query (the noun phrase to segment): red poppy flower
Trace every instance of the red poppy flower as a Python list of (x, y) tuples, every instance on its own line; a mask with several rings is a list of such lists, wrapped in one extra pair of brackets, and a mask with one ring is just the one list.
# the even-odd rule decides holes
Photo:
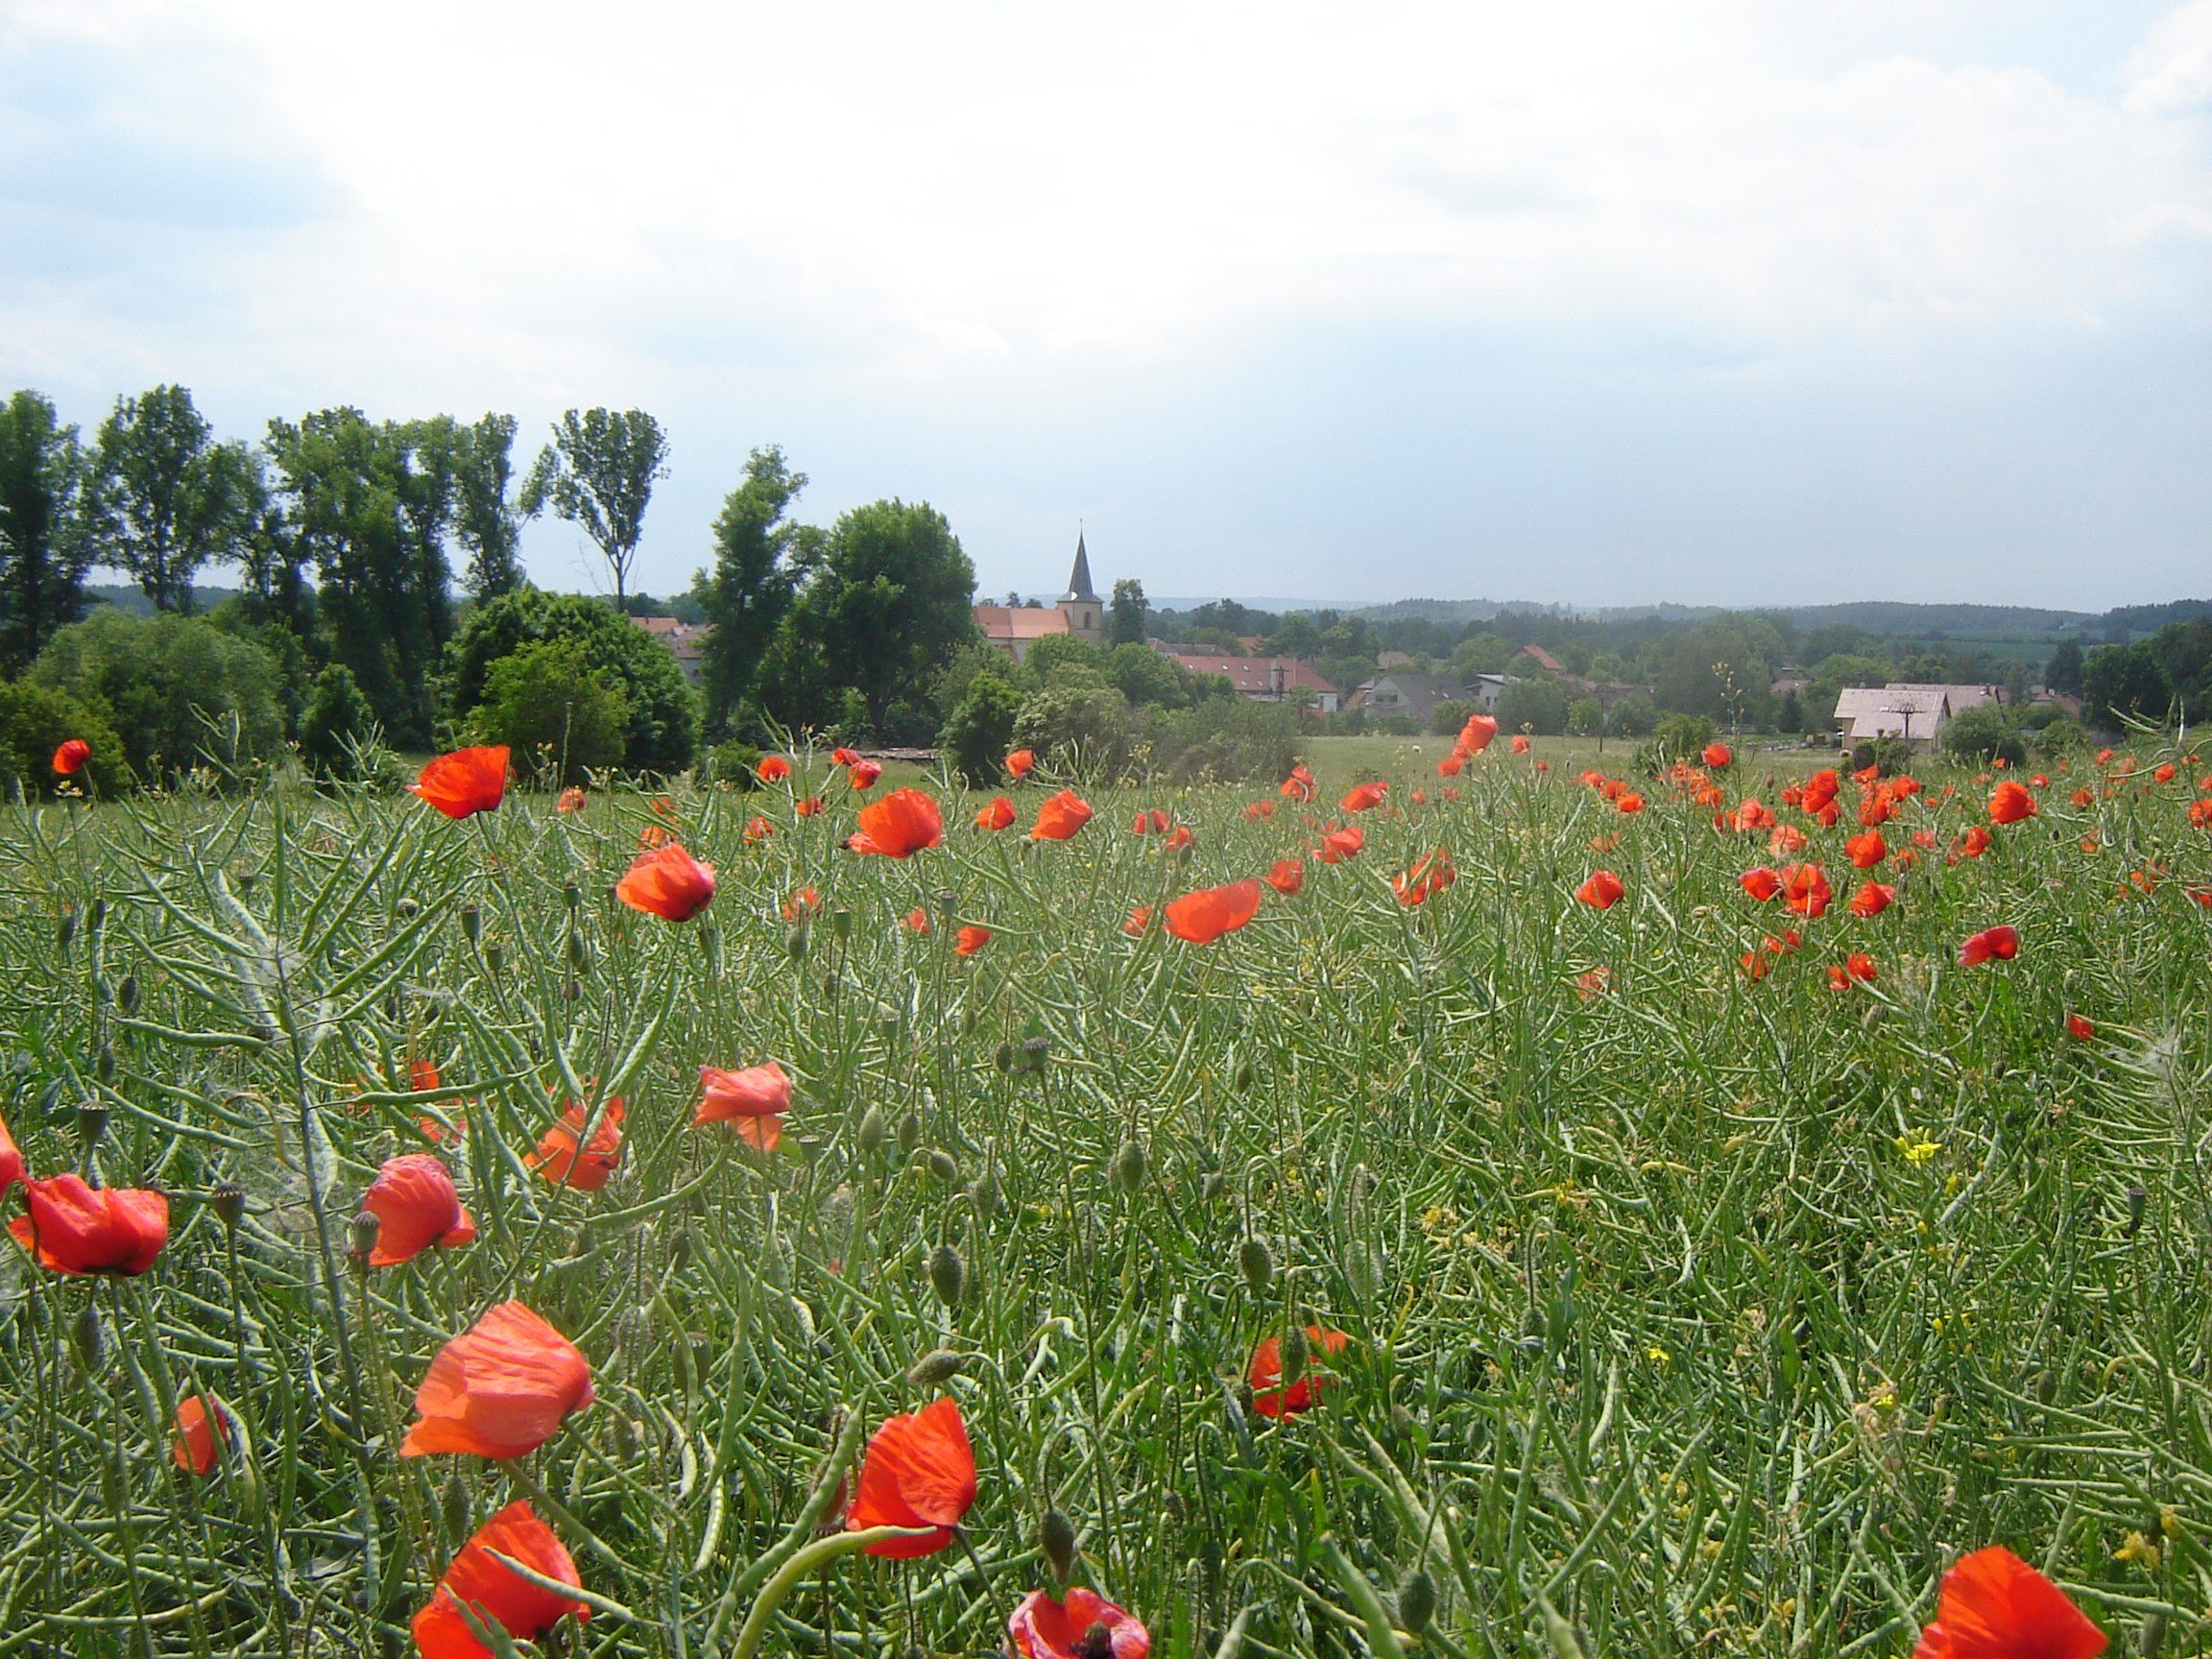
[(2094, 1039), (2096, 1032), (2095, 1024), (2086, 1018), (2077, 1013), (2070, 1013), (2065, 1020), (2066, 1030), (2071, 1037), (2079, 1041), (2088, 1042)]
[(1529, 753), (1531, 745), (1528, 737), (1525, 734), (1517, 734), (1512, 737), (1510, 746), (1512, 754), (1519, 755), (1526, 755)]
[(89, 743), (80, 737), (64, 740), (57, 749), (52, 758), (52, 769), (60, 776), (74, 776), (90, 760), (92, 752)]
[(1150, 1644), (1145, 1626), (1123, 1609), (1081, 1586), (1071, 1586), (1064, 1603), (1042, 1590), (1032, 1591), (1009, 1617), (1007, 1629), (1011, 1647), (1020, 1659), (1147, 1659)]
[(1363, 848), (1363, 830), (1357, 827), (1324, 831), (1319, 847), (1314, 851), (1322, 863), (1334, 864), (1358, 854)]
[(1464, 762), (1460, 757), (1455, 754), (1436, 763), (1435, 770), (1440, 777), (1453, 778), (1460, 775), (1463, 770)]
[(108, 1273), (138, 1275), (150, 1269), (166, 1242), (169, 1202), (159, 1191), (124, 1189), (92, 1189), (77, 1174), (67, 1173), (43, 1180), (24, 1180), (30, 1214), (9, 1222), (9, 1233), (47, 1269), (72, 1275)]
[(1149, 925), (1153, 909), (1149, 906), (1138, 906), (1133, 908), (1121, 930), (1126, 934), (1133, 937), (1142, 937)]
[(883, 769), (879, 763), (871, 759), (857, 758), (848, 767), (847, 780), (850, 787), (858, 791), (864, 791), (872, 787), (880, 778)]
[(2070, 798), (2072, 805), (2078, 808), (2085, 808), (2094, 805), (2095, 797), (2091, 790), (2085, 787), (2075, 790)]
[(2008, 780), (1998, 784), (1990, 797), (1987, 809), (1990, 820), (1999, 825), (2009, 825), (2036, 815), (2037, 805), (2032, 793), (2020, 783)]
[(541, 1136), (535, 1152), (524, 1159), (526, 1166), (541, 1171), (554, 1185), (589, 1192), (602, 1190), (619, 1165), (622, 1154), (624, 1102), (618, 1096), (604, 1102), (588, 1146), (578, 1147), (586, 1125), (587, 1108), (580, 1102), (570, 1102), (559, 1120)]
[(1295, 895), (1302, 887), (1307, 870), (1302, 859), (1284, 859), (1278, 861), (1262, 879), (1285, 897)]
[(811, 795), (801, 799), (794, 804), (793, 809), (796, 815), (802, 817), (809, 817), (820, 814), (827, 809), (821, 797)]
[(1840, 781), (1835, 769), (1824, 769), (1812, 776), (1801, 788), (1797, 805), (1808, 813), (1816, 813), (1832, 802), (1839, 791)]
[(1169, 853), (1179, 853), (1190, 847), (1194, 841), (1193, 831), (1187, 826), (1178, 825), (1170, 831), (1163, 843), (1163, 851)]
[(1492, 716), (1477, 713), (1464, 722), (1456, 744), (1470, 757), (1481, 753), (1495, 737), (1499, 724)]
[(497, 809), (502, 801), (508, 770), (509, 749), (505, 746), (465, 748), (433, 758), (423, 768), (411, 790), (449, 819), (462, 820), (480, 812)]
[(1025, 777), (1034, 766), (1036, 757), (1031, 750), (1024, 748), (1010, 753), (1005, 758), (1004, 765), (1010, 776), (1017, 780)]
[(898, 789), (860, 810), (857, 816), (858, 831), (847, 840), (849, 849), (858, 854), (877, 854), (902, 859), (916, 852), (941, 845), (943, 834), (942, 813), (937, 803), (924, 792), (910, 787)]
[(1716, 770), (1727, 767), (1732, 763), (1732, 753), (1728, 745), (1717, 740), (1707, 745), (1701, 754), (1705, 765)]
[(13, 1184), (27, 1180), (27, 1173), (24, 1160), (4, 1120), (0, 1120), (0, 1201), (4, 1201)]
[(1577, 993), (1582, 1001), (1594, 1000), (1602, 996), (1608, 988), (1611, 969), (1601, 965), (1586, 971), (1577, 977)]
[(640, 854), (615, 887), (615, 897), (632, 907), (675, 923), (686, 922), (707, 908), (715, 894), (714, 868), (694, 858), (679, 845), (672, 843)]
[(1447, 850), (1438, 847), (1417, 861), (1404, 875), (1391, 878), (1391, 886), (1401, 904), (1407, 907), (1416, 906), (1453, 883), (1456, 878), (1455, 868)]
[(1867, 880), (1853, 896), (1847, 906), (1853, 915), (1862, 919), (1870, 919), (1887, 908), (1896, 900), (1896, 887)]
[(411, 1153), (387, 1160), (362, 1198), (361, 1210), (376, 1215), (381, 1223), (369, 1265), (386, 1266), (405, 1263), (425, 1248), (454, 1246), (473, 1242), (477, 1235), (470, 1216), (460, 1202), (449, 1172), (440, 1159), (428, 1153)]
[(1641, 794), (1633, 791), (1623, 791), (1616, 799), (1616, 805), (1619, 810), (1625, 814), (1639, 813), (1644, 809), (1645, 804)]
[(773, 1150), (780, 1142), (781, 1124), (792, 1106), (793, 1080), (773, 1061), (733, 1071), (703, 1065), (700, 1069), (702, 1098), (695, 1110), (692, 1126), (700, 1127), (712, 1122), (727, 1121), (745, 1139), (762, 1150)]
[(1340, 808), (1348, 812), (1359, 812), (1368, 810), (1380, 805), (1387, 793), (1388, 783), (1372, 781), (1354, 787), (1340, 799)]
[(1281, 1338), (1270, 1335), (1256, 1346), (1248, 1371), (1248, 1381), (1254, 1391), (1254, 1408), (1262, 1416), (1276, 1418), (1299, 1414), (1313, 1406), (1322, 1387), (1334, 1380), (1316, 1365), (1320, 1356), (1339, 1353), (1350, 1340), (1345, 1334), (1308, 1324), (1306, 1331), (1313, 1359), (1310, 1361), (1306, 1374), (1286, 1387), (1282, 1385)]
[(780, 782), (790, 777), (792, 770), (789, 760), (779, 755), (771, 755), (764, 757), (756, 768), (757, 774), (762, 781), (770, 783)]
[(1992, 838), (1987, 830), (1978, 826), (1973, 826), (1966, 830), (1958, 844), (1959, 854), (1968, 857), (1980, 857), (1993, 843)]
[(1251, 821), (1267, 821), (1272, 819), (1275, 809), (1275, 802), (1265, 800), (1246, 804), (1243, 809), (1245, 817)]
[(219, 1462), (218, 1440), (228, 1445), (232, 1436), (228, 1416), (211, 1396), (196, 1395), (180, 1401), (176, 1410), (171, 1456), (178, 1469), (201, 1478), (213, 1472)]
[(1830, 990), (1846, 991), (1854, 980), (1871, 983), (1877, 979), (1877, 970), (1872, 958), (1864, 952), (1853, 952), (1842, 966), (1832, 965), (1826, 970)]
[(747, 821), (742, 831), (743, 839), (750, 844), (764, 841), (774, 834), (774, 827), (765, 817), (756, 816)]
[(1845, 851), (1853, 866), (1862, 870), (1876, 868), (1885, 860), (1887, 854), (1887, 844), (1878, 830), (1868, 829), (1859, 835), (1849, 838), (1845, 843)]
[(948, 1395), (915, 1413), (891, 1416), (869, 1439), (856, 1494), (845, 1519), (845, 1529), (852, 1532), (886, 1526), (935, 1528), (931, 1535), (884, 1541), (868, 1547), (868, 1554), (905, 1559), (937, 1552), (950, 1544), (953, 1530), (975, 1500), (977, 1481), (975, 1463), (956, 1402)]
[(1166, 910), (1166, 928), (1172, 935), (1192, 944), (1210, 944), (1228, 931), (1243, 927), (1258, 914), (1261, 899), (1261, 882), (1257, 879), (1248, 879), (1213, 888), (1194, 891), (1167, 903)]
[(583, 810), (587, 803), (586, 792), (579, 786), (571, 785), (561, 792), (556, 803), (556, 811), (563, 814), (571, 814)]
[(1943, 1577), (1936, 1622), (1926, 1626), (1911, 1659), (2091, 1659), (2104, 1651), (2108, 1639), (2056, 1585), (2004, 1548), (1991, 1547), (1961, 1557)]
[(1279, 792), (1283, 797), (1304, 803), (1310, 803), (1315, 798), (1316, 788), (1314, 781), (1309, 770), (1301, 762), (1293, 765), (1292, 771), (1280, 787)]
[(973, 956), (979, 952), (993, 936), (990, 929), (980, 926), (971, 925), (962, 926), (958, 931), (955, 953), (964, 957)]
[(1772, 828), (1776, 821), (1771, 810), (1755, 798), (1746, 798), (1736, 808), (1733, 821), (1735, 830), (1740, 832)]
[(1594, 873), (1576, 892), (1575, 897), (1579, 902), (1601, 910), (1608, 909), (1625, 896), (1625, 888), (1619, 877), (1610, 871), (1600, 870)]
[(2154, 781), (2160, 784), (2171, 782), (2176, 774), (2176, 769), (2171, 762), (2162, 764), (2153, 771)]
[(1747, 895), (1757, 902), (1765, 902), (1774, 898), (1781, 891), (1782, 879), (1778, 873), (1767, 866), (1759, 866), (1743, 873), (1739, 878), (1740, 885)]
[(1411, 792), (1410, 799), (1415, 805), (1425, 805), (1428, 801), (1428, 795), (1426, 791), (1421, 789), (1416, 789)]
[(1980, 965), (1994, 958), (2008, 960), (2014, 958), (2018, 948), (2016, 929), (2008, 926), (1998, 926), (1969, 936), (1960, 946), (1958, 959), (1960, 966), (1965, 967)]
[(1804, 833), (1792, 825), (1780, 824), (1771, 832), (1768, 842), (1769, 854), (1777, 856), (1801, 851), (1807, 843)]
[(833, 765), (844, 767), (849, 767), (858, 762), (863, 757), (855, 751), (846, 746), (837, 746), (832, 752), (830, 758)]
[(1784, 903), (1787, 910), (1815, 920), (1823, 914), (1832, 901), (1832, 891), (1819, 863), (1807, 863), (1791, 866), (1782, 872)]
[(1015, 820), (1015, 809), (1009, 798), (999, 795), (974, 814), (974, 825), (979, 830), (996, 831), (1008, 828)]
[(584, 1602), (556, 1595), (513, 1574), (494, 1557), (493, 1551), (526, 1566), (542, 1577), (580, 1588), (581, 1580), (571, 1555), (524, 1500), (499, 1510), (464, 1547), (443, 1575), (432, 1599), (412, 1620), (411, 1632), (421, 1659), (490, 1659), (490, 1650), (479, 1642), (459, 1610), (466, 1605), (482, 1625), (498, 1627), (518, 1641), (535, 1641), (567, 1614), (589, 1619), (589, 1609)]
[(1065, 788), (1044, 804), (1029, 833), (1031, 841), (1071, 839), (1092, 817), (1094, 808), (1070, 789)]
[(1132, 833), (1141, 836), (1150, 832), (1166, 832), (1170, 820), (1166, 812), (1158, 809), (1138, 809), (1134, 814), (1131, 828)]
[(926, 935), (930, 930), (930, 924), (926, 910), (918, 907), (907, 914), (903, 925), (911, 931), (918, 935)]
[(434, 1358), (415, 1400), (421, 1419), (410, 1429), (400, 1449), (400, 1456), (451, 1452), (502, 1459), (525, 1455), (550, 1439), (569, 1412), (591, 1404), (594, 1397), (588, 1365), (580, 1352), (546, 1322), (517, 1300), (490, 1309), (467, 1334), (446, 1342)]

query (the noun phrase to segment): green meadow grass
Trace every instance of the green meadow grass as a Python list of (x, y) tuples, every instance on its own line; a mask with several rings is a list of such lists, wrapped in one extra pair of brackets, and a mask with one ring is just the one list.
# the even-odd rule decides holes
[[(1082, 788), (1098, 814), (1066, 844), (1022, 837), (1055, 781), (1014, 787), (1016, 829), (975, 831), (976, 797), (944, 786), (946, 844), (902, 861), (846, 854), (856, 801), (798, 820), (782, 792), (601, 792), (572, 817), (533, 797), (457, 824), (410, 800), (302, 793), (0, 810), (0, 1108), (35, 1176), (80, 1168), (171, 1196), (168, 1247), (139, 1279), (67, 1279), (0, 1257), (0, 1654), (396, 1654), (454, 1550), (498, 1506), (530, 1498), (604, 1605), (547, 1640), (565, 1654), (726, 1655), (843, 1425), (958, 1396), (981, 1476), (961, 1547), (909, 1564), (855, 1558), (803, 1582), (766, 1621), (768, 1652), (995, 1653), (1020, 1596), (1049, 1580), (1035, 1537), (1047, 1506), (1075, 1523), (1082, 1578), (1147, 1622), (1157, 1654), (1907, 1654), (1956, 1555), (2002, 1542), (2062, 1582), (2121, 1643), (2200, 1652), (2212, 1596), (2210, 1054), (2212, 835), (2185, 819), (2197, 766), (2164, 786), (2138, 773), (2076, 809), (2080, 765), (1980, 857), (1944, 861), (1988, 788), (1934, 767), (1886, 835), (1935, 834), (1884, 916), (1854, 920), (1842, 826), (1807, 830), (1838, 898), (1817, 922), (1752, 902), (1735, 878), (1777, 857), (1654, 779), (1632, 818), (1573, 781), (1595, 753), (1539, 740), (1547, 775), (1495, 746), (1444, 797), (1436, 741), (1368, 740), (1315, 761), (1330, 791), (1313, 808), (1262, 791)], [(588, 1356), (598, 1400), (524, 1459), (396, 1456), (431, 1355), (504, 1298), (523, 1299)], [(1354, 776), (1393, 780), (1362, 849), (1211, 947), (1122, 931), (1131, 911), (1297, 856)], [(348, 1256), (349, 1220), (382, 1160), (427, 1146), (421, 1118), (467, 1124), (445, 1151), (481, 1238), (373, 1273)], [(557, 1191), (521, 1163), (561, 1103), (616, 1093), (628, 1103), (625, 1166), (599, 1194)], [(778, 1154), (690, 1124), (700, 1068), (776, 1059), (800, 1084)], [(1256, 1413), (1243, 1379), (1256, 1341), (1310, 1321), (1349, 1334), (1314, 1410), (1277, 1422)], [(673, 926), (611, 900), (645, 829), (669, 824), (721, 883), (703, 920)], [(217, 1474), (188, 1478), (168, 1457), (174, 1401), (217, 1394), (241, 1429)], [(1386, 880), (1440, 845), (1457, 883), (1408, 910)], [(1961, 970), (1960, 940), (2000, 922), (2019, 929), (2018, 959)], [(1744, 757), (1727, 789), (1774, 796), (1804, 757)], [(1804, 947), (1752, 980), (1738, 958), (1793, 922)], [(1128, 826), (1156, 805), (1195, 831), (1184, 855)], [(966, 1358), (950, 1383), (910, 1384), (908, 1367), (945, 1347)], [(1602, 914), (1573, 896), (1602, 866), (1628, 895)], [(1880, 978), (1838, 993), (1825, 971), (1858, 950)], [(1397, 1598), (1421, 1574), (1435, 1616), (1416, 1634)], [(208, 1197), (226, 1180), (248, 1193), (233, 1234)], [(931, 1282), (944, 1246), (961, 1264), (955, 1306)], [(811, 885), (823, 911), (803, 928), (781, 907)], [(974, 957), (953, 953), (965, 924), (994, 932)]]

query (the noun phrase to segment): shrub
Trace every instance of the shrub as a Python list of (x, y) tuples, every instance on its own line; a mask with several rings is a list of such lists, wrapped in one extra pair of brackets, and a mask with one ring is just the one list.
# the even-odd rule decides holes
[[(282, 751), (284, 733), (276, 664), (267, 649), (198, 618), (170, 613), (140, 617), (110, 609), (57, 632), (29, 676), (85, 704), (106, 706), (130, 768), (142, 780), (171, 779), (196, 766), (212, 746), (221, 750), (223, 765), (272, 758)], [(235, 718), (235, 748), (228, 733), (215, 743), (209, 725), (226, 726)]]
[(1093, 686), (1060, 685), (1031, 695), (1022, 702), (1012, 737), (1016, 746), (1031, 748), (1061, 771), (1112, 781), (1125, 774), (1137, 741), (1137, 732), (1127, 705), (1120, 693), (1104, 685)]
[(1901, 736), (1887, 734), (1854, 746), (1849, 759), (1853, 770), (1863, 770), (1871, 765), (1880, 777), (1889, 777), (1908, 771), (1916, 758), (1916, 753), (1910, 742)]
[(1604, 709), (1596, 698), (1585, 697), (1573, 700), (1568, 706), (1567, 724), (1570, 733), (1580, 736), (1599, 735), (1604, 729)]
[(1468, 718), (1479, 711), (1477, 705), (1470, 701), (1459, 699), (1445, 699), (1438, 702), (1431, 710), (1429, 729), (1431, 734), (1452, 735), (1457, 733), (1464, 726)]
[(1658, 718), (1656, 709), (1649, 698), (1640, 693), (1633, 693), (1621, 699), (1612, 709), (1611, 730), (1622, 736), (1634, 738), (1648, 735), (1654, 731)]
[(1175, 782), (1255, 781), (1272, 782), (1286, 775), (1297, 761), (1301, 721), (1297, 709), (1288, 703), (1263, 703), (1234, 697), (1206, 700), (1186, 710), (1151, 710), (1146, 726), (1153, 773)]
[(123, 758), (123, 745), (103, 713), (60, 692), (25, 681), (0, 684), (0, 792), (29, 800), (53, 795), (60, 781), (52, 768), (53, 753), (66, 740), (79, 737), (91, 746), (92, 757), (84, 768), (96, 792), (111, 796), (129, 787), (132, 778)]
[(1988, 704), (1961, 711), (1945, 724), (1940, 733), (1943, 751), (1963, 762), (1984, 763), (1993, 758), (2003, 758), (2008, 765), (2017, 766), (2028, 763), (2028, 748), (2014, 725), (2002, 709)]
[(613, 673), (597, 669), (584, 641), (558, 637), (527, 644), (491, 663), (483, 697), (469, 715), (467, 731), (472, 742), (509, 745), (517, 773), (541, 770), (555, 783), (581, 782), (588, 770), (610, 768), (622, 763), (631, 709)]
[(382, 736), (373, 710), (349, 668), (333, 662), (314, 678), (299, 728), (300, 757), (312, 774), (344, 781), (362, 781), (363, 764)]
[(2054, 759), (2085, 750), (2090, 744), (2090, 733), (2082, 724), (2060, 713), (2044, 725), (2037, 737), (2036, 747), (2043, 756)]
[(627, 726), (620, 753), (623, 764), (643, 771), (677, 772), (691, 764), (697, 753), (700, 703), (670, 650), (601, 600), (532, 590), (503, 594), (476, 607), (447, 650), (445, 679), (449, 717), (465, 723), (486, 697), (491, 665), (532, 642), (560, 639), (577, 643), (590, 671), (610, 677), (625, 702)]
[(1540, 678), (1526, 679), (1504, 688), (1498, 705), (1497, 716), (1501, 730), (1511, 733), (1527, 731), (1545, 736), (1563, 733), (1566, 724), (1566, 700), (1563, 688), (1555, 681)]
[(938, 735), (938, 747), (971, 787), (987, 788), (999, 781), (1003, 757), (1014, 747), (1014, 732), (1024, 704), (1022, 694), (1010, 682), (994, 674), (978, 674), (971, 680), (966, 692)]
[(1107, 658), (1104, 670), (1106, 678), (1133, 706), (1155, 706), (1172, 709), (1186, 707), (1190, 700), (1188, 676), (1174, 661), (1142, 644), (1125, 644), (1116, 647)]
[(1665, 716), (1657, 722), (1654, 735), (1657, 749), (1669, 761), (1694, 757), (1717, 737), (1717, 729), (1713, 719), (1700, 715), (1676, 713)]
[(764, 751), (752, 743), (736, 738), (730, 738), (716, 745), (709, 755), (709, 781), (747, 793), (758, 786), (757, 766), (764, 757)]

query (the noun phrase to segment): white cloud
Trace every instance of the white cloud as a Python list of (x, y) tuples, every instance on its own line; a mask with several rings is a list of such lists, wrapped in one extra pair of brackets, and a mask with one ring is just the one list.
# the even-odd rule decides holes
[(2122, 106), (2130, 114), (2152, 117), (2177, 114), (2194, 109), (2212, 99), (2212, 0), (2190, 0), (2160, 23), (2127, 65), (2132, 77)]

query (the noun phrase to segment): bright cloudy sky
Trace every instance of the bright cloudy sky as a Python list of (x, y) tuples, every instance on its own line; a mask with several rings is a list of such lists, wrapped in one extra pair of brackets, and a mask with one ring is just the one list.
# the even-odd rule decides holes
[[(813, 480), (801, 507), (816, 521), (878, 495), (930, 500), (950, 517), (988, 592), (1057, 587), (1081, 519), (1100, 582), (1134, 574), (1155, 594), (1507, 597), (1596, 603), (1971, 599), (2092, 608), (2212, 591), (2212, 0), (1384, 0), (1079, 7), (1051, 1), (385, 0), (366, 8), (269, 0), (0, 0), (0, 386), (37, 386), (89, 430), (120, 393), (179, 380), (228, 435), (257, 437), (267, 417), (350, 402), (378, 417), (514, 412), (528, 454), (565, 406), (645, 407), (671, 431), (673, 469), (649, 513), (638, 585), (666, 592), (708, 557), (708, 524), (751, 446), (777, 442)], [(540, 523), (526, 542), (533, 575), (562, 588), (594, 581), (570, 526)]]

